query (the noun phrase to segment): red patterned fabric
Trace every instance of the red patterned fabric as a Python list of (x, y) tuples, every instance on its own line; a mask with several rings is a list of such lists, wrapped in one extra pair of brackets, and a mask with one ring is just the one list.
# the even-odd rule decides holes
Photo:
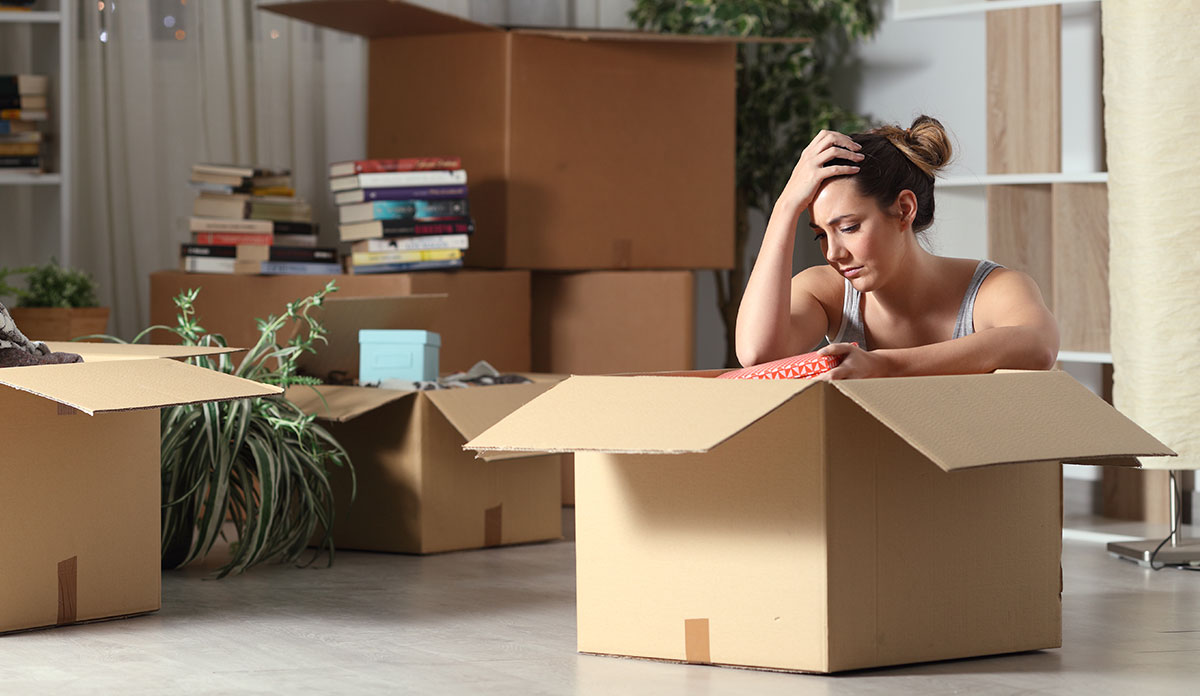
[(816, 351), (804, 354), (790, 357), (721, 374), (717, 378), (738, 379), (789, 379), (814, 377), (832, 369), (840, 363), (841, 358), (836, 356), (820, 356)]

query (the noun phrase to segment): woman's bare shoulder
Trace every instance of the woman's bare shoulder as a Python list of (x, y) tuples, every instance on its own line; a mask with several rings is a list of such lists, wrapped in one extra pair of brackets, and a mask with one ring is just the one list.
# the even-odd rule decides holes
[(844, 285), (844, 278), (834, 269), (827, 265), (817, 265), (805, 269), (793, 276), (792, 285), (794, 294), (797, 290), (803, 290), (822, 300), (829, 298), (836, 298), (840, 304)]

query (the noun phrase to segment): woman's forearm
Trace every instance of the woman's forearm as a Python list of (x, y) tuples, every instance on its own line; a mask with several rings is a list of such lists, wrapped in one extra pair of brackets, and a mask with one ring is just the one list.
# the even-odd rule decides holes
[(768, 223), (763, 242), (746, 286), (739, 308), (736, 325), (736, 351), (739, 361), (745, 366), (759, 363), (786, 353), (788, 343), (793, 249), (795, 242), (795, 229), (800, 213), (799, 207), (782, 196), (776, 203)]
[(1042, 328), (1031, 326), (1003, 326), (983, 330), (961, 338), (917, 347), (898, 349), (880, 349), (874, 352), (889, 362), (887, 373), (891, 376), (988, 373), (998, 369), (1019, 369), (1042, 370), (1052, 368), (1057, 356), (1057, 345), (1053, 345), (1049, 333)]

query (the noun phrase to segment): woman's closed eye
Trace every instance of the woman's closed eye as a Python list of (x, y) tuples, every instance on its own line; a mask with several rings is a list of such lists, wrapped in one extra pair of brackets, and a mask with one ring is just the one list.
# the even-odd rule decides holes
[(847, 227), (840, 228), (839, 232), (846, 233), (851, 233), (857, 231), (861, 225), (858, 223), (854, 223), (856, 224), (845, 226)]

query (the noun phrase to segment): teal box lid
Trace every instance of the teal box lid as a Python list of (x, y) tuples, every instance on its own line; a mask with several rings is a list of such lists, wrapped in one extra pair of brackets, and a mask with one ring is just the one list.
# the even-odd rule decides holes
[(435, 346), (440, 346), (440, 335), (435, 332), (420, 330), (364, 329), (360, 329), (358, 339), (360, 344), (415, 344)]

